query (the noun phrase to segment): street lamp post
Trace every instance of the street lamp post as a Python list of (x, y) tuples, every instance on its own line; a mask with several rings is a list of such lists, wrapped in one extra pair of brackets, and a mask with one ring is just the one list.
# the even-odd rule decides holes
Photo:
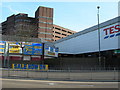
[(45, 46), (45, 43), (42, 43), (42, 65), (44, 65), (44, 57), (45, 55), (44, 56), (45, 50), (44, 51)]
[(98, 21), (98, 38), (99, 50), (99, 68), (101, 65), (101, 55), (100, 48), (101, 50), (100, 38), (100, 33), (99, 20), (99, 12), (100, 6), (97, 6), (98, 11), (97, 15)]

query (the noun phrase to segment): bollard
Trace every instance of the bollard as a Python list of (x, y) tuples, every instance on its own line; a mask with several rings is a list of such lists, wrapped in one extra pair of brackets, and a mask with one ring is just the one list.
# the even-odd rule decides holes
[(48, 78), (48, 70), (46, 71), (47, 73), (47, 80)]
[(68, 66), (68, 78), (70, 81), (70, 68)]
[(27, 78), (29, 77), (28, 74), (29, 76), (28, 72), (28, 68), (27, 71)]
[(10, 69), (8, 67), (8, 78), (10, 75)]
[(115, 73), (116, 71), (114, 66), (114, 81), (116, 78), (115, 74), (117, 73)]
[(92, 79), (92, 67), (91, 69), (91, 81)]

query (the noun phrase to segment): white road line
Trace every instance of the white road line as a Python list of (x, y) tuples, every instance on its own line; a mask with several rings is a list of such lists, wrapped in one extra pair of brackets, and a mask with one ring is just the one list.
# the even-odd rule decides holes
[(0, 80), (4, 80), (15, 81), (19, 81), (32, 82), (41, 82), (54, 83), (67, 83), (71, 84), (69, 83), (74, 84), (88, 84), (86, 83), (93, 84), (118, 84), (118, 82), (82, 82), (68, 81), (55, 81), (41, 80), (29, 80), (15, 79), (10, 79), (0, 78)]

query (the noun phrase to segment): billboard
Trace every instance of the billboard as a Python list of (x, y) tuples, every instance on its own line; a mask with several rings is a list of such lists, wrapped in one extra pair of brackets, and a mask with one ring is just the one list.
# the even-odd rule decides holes
[[(58, 48), (57, 48), (51, 43), (52, 44), (44, 43), (46, 44), (40, 43), (26, 42), (21, 42), (7, 41), (0, 41), (0, 53), (4, 53), (5, 51), (5, 53), (16, 54), (31, 55), (38, 55), (36, 56), (41, 55), (43, 55), (43, 48), (42, 50), (44, 44), (44, 54), (45, 56), (56, 57), (58, 56)], [(26, 61), (26, 56), (25, 59)]]
[(47, 56), (58, 57), (58, 48), (57, 47), (45, 44), (45, 50), (44, 48), (45, 52), (45, 56)]
[(31, 64), (12, 64), (12, 69), (18, 69), (31, 70), (48, 70), (48, 65), (43, 65)]
[(0, 41), (0, 53), (4, 53), (5, 47), (5, 41)]
[(32, 45), (24, 45), (23, 52), (23, 54), (28, 55), (42, 55), (42, 44), (40, 43), (32, 43)]
[(22, 53), (21, 43), (17, 42), (8, 42), (9, 44), (9, 53)]

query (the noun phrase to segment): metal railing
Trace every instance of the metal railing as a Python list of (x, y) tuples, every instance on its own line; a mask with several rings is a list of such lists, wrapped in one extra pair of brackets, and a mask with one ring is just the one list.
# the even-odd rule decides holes
[(65, 70), (59, 70), (57, 69), (44, 71), (38, 70), (24, 70), (8, 69), (6, 68), (2, 69), (2, 77), (6, 77), (19, 78), (23, 78), (38, 79), (42, 79), (57, 80), (81, 80), (85, 81), (86, 80), (90, 80), (95, 81), (93, 80), (108, 81), (118, 81), (118, 75), (119, 69), (114, 67), (107, 67), (106, 69), (98, 68), (92, 68), (88, 70), (87, 69), (85, 70), (70, 70), (70, 68), (69, 68)]

